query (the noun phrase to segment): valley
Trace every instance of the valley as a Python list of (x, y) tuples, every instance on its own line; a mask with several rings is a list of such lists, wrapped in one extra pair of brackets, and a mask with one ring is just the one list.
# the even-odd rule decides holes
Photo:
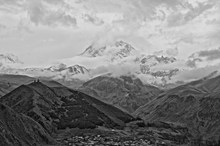
[(0, 146), (220, 146), (220, 26), (220, 0), (0, 0)]
[[(217, 145), (219, 141), (219, 104), (218, 92), (219, 84), (219, 76), (213, 78), (206, 77), (196, 81), (185, 84), (169, 90), (163, 91), (153, 86), (145, 85), (139, 80), (135, 78), (123, 76), (119, 79), (114, 80), (114, 78), (104, 77), (99, 77), (84, 84), (79, 91), (68, 88), (56, 81), (40, 80), (25, 76), (2, 75), (2, 83), (17, 83), (16, 86), (0, 98), (1, 108), (1, 119), (10, 126), (19, 124), (17, 120), (9, 120), (10, 117), (6, 118), (7, 112), (14, 114), (19, 118), (27, 118), (33, 121), (31, 125), (23, 129), (32, 130), (31, 127), (35, 123), (41, 128), (41, 135), (38, 131), (33, 138), (27, 141), (23, 138), (17, 135), (17, 129), (11, 129), (2, 125), (2, 131), (6, 132), (1, 137), (5, 145), (16, 145), (16, 143), (24, 143), (21, 145), (28, 145), (36, 143), (43, 145), (107, 145), (189, 145), (193, 145), (204, 144)], [(143, 100), (138, 105), (140, 91), (145, 91), (142, 98), (148, 100), (143, 104)], [(123, 99), (127, 93), (133, 93), (131, 99), (127, 98)], [(85, 87), (93, 88), (89, 90), (84, 90), (85, 94), (81, 92)], [(115, 96), (118, 98), (116, 104), (109, 99), (115, 100)], [(14, 139), (8, 139), (9, 132)], [(24, 124), (26, 120), (18, 120)], [(117, 93), (113, 97), (110, 93)], [(42, 137), (48, 137), (41, 139), (35, 137)], [(96, 91), (88, 92), (92, 89)], [(127, 106), (122, 106), (126, 102)], [(135, 108), (131, 111), (128, 111), (132, 108)], [(108, 99), (100, 97), (108, 97)], [(136, 105), (136, 108), (132, 104)]]
[[(49, 67), (41, 68), (20, 68), (11, 67), (22, 63), (14, 56), (0, 56), (3, 60), (1, 66), (2, 72), (0, 76), (0, 102), (1, 106), (0, 127), (2, 132), (0, 136), (1, 141), (0, 145), (9, 146), (19, 145), (23, 146), (36, 145), (43, 145), (48, 146), (55, 145), (59, 146), (96, 145), (118, 145), (127, 146), (134, 145), (147, 146), (162, 145), (166, 146), (187, 145), (196, 146), (198, 145), (215, 146), (219, 145), (220, 133), (220, 91), (220, 78), (218, 70), (212, 71), (201, 78), (188, 81), (175, 80), (181, 73), (186, 71), (173, 66), (178, 60), (176, 58), (152, 55), (139, 55), (136, 49), (124, 41), (119, 41), (112, 45), (98, 48), (92, 46), (88, 47), (80, 56), (90, 59), (105, 57), (107, 62), (111, 65), (107, 71), (105, 66), (104, 71), (100, 74), (95, 74), (97, 68), (88, 69), (82, 65), (68, 65), (61, 63)], [(122, 67), (128, 63), (130, 63), (136, 66), (133, 71), (116, 75), (116, 69), (113, 65)], [(26, 134), (31, 133), (27, 138), (20, 136), (21, 131)], [(167, 65), (172, 67), (168, 70), (159, 67)], [(24, 127), (17, 127), (22, 124)]]

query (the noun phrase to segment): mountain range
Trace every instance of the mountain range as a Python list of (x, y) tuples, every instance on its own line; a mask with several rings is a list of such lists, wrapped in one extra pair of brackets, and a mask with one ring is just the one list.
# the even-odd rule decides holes
[(160, 94), (163, 91), (158, 88), (151, 85), (146, 85), (142, 83), (142, 81), (134, 76), (127, 76), (113, 77), (109, 75), (104, 75), (106, 76), (99, 76), (88, 81), (83, 84), (79, 89), (81, 91), (98, 99), (111, 104), (130, 113), (134, 112), (136, 109), (150, 101), (156, 96)]
[(177, 87), (169, 90), (163, 93), (150, 102), (136, 110), (134, 114), (144, 119), (145, 121), (150, 122), (161, 121), (171, 123), (177, 123), (181, 125), (184, 125), (189, 128), (191, 134), (195, 137), (199, 137), (203, 139), (218, 139), (220, 134), (220, 117), (219, 119), (220, 111), (220, 89), (220, 76), (212, 77), (217, 73), (213, 71), (212, 75)]
[[(135, 121), (135, 118), (113, 106), (100, 101), (90, 96), (80, 92), (68, 88), (58, 83), (52, 81), (48, 82), (49, 87), (38, 80), (34, 80), (29, 84), (22, 85), (16, 88), (9, 93), (0, 98), (0, 130), (4, 132), (0, 134), (1, 141), (0, 143), (6, 146), (11, 145), (19, 145), (50, 144), (56, 142), (51, 136), (58, 130), (64, 130), (68, 128), (81, 128), (79, 129), (91, 128), (93, 129), (102, 126), (108, 128), (121, 129), (126, 126), (126, 123), (130, 122)], [(20, 127), (19, 125), (24, 125)]]
[[(117, 66), (118, 68), (122, 67), (121, 68), (132, 65), (133, 69), (125, 72), (125, 75), (130, 74), (134, 75), (138, 77), (143, 76), (142, 78), (147, 78), (149, 84), (160, 87), (164, 87), (170, 83), (172, 83), (172, 78), (179, 73), (182, 69), (177, 66), (169, 67), (168, 69), (160, 68), (160, 66), (169, 65), (176, 63), (178, 61), (175, 57), (165, 56), (149, 55), (144, 53), (139, 50), (135, 49), (132, 45), (123, 41), (117, 41), (110, 45), (102, 45), (100, 46), (95, 44), (91, 45), (79, 56), (73, 57), (72, 63), (65, 64), (65, 61), (59, 63), (48, 67), (34, 68), (21, 68), (23, 67), (16, 68), (15, 64), (21, 64), (21, 61), (16, 56), (12, 55), (0, 55), (0, 63), (2, 67), (1, 73), (6, 74), (11, 74), (26, 75), (39, 78), (45, 78), (55, 80), (69, 87), (73, 88), (77, 88), (81, 86), (85, 82), (97, 76), (108, 73), (113, 74), (117, 74), (117, 69), (108, 70), (108, 66)], [(80, 60), (85, 58), (88, 60), (95, 58), (100, 58), (100, 62), (105, 63), (99, 66), (99, 63), (94, 63), (98, 65), (94, 68), (90, 68), (90, 66), (83, 65), (77, 64), (77, 61), (80, 62)], [(100, 72), (99, 69), (99, 68), (106, 68), (104, 71)], [(79, 57), (76, 59), (73, 58)]]
[(81, 55), (83, 56), (90, 57), (94, 57), (107, 56), (107, 58), (111, 61), (115, 61), (120, 60), (127, 57), (138, 54), (137, 53), (137, 50), (129, 44), (123, 41), (116, 41), (113, 45), (105, 46), (90, 45)]
[(127, 114), (111, 106), (97, 100), (85, 94), (69, 89), (62, 85), (53, 87), (49, 87), (42, 83), (37, 81), (27, 85), (22, 85), (17, 88), (8, 94), (0, 98), (0, 102), (10, 107), (19, 113), (25, 114), (42, 124), (42, 125), (48, 132), (52, 132), (54, 130), (53, 124), (57, 128), (61, 128), (61, 129), (69, 127), (69, 128), (78, 126), (76, 125), (84, 124), (89, 126), (104, 125), (108, 127), (119, 126), (123, 126), (124, 122), (133, 120), (133, 118)]
[[(220, 132), (219, 109), (220, 104), (219, 95), (219, 91), (220, 77), (216, 71), (207, 76), (198, 80), (184, 84), (174, 88), (166, 90), (162, 90), (154, 86), (143, 84), (140, 79), (133, 76), (128, 76), (112, 77), (111, 75), (99, 76), (83, 84), (78, 91), (70, 89), (55, 81), (41, 80), (26, 76), (16, 75), (2, 75), (0, 82), (4, 82), (10, 84), (14, 83), (5, 95), (0, 98), (0, 130), (3, 131), (0, 135), (2, 145), (28, 145), (41, 144), (39, 145), (49, 144), (56, 145), (57, 141), (54, 139), (54, 135), (57, 131), (77, 128), (84, 129), (92, 129), (102, 127), (110, 129), (118, 129), (123, 131), (131, 126), (135, 126), (137, 131), (143, 131), (133, 124), (142, 119), (146, 122), (139, 125), (147, 128), (154, 133), (154, 138), (159, 134), (162, 139), (185, 143), (194, 139), (201, 139), (210, 141), (214, 141), (218, 140)], [(29, 136), (25, 136), (26, 132)], [(24, 133), (24, 136), (19, 133)], [(132, 113), (132, 117), (129, 113)]]
[[(48, 79), (35, 78), (22, 75), (10, 75), (4, 74), (0, 76), (0, 89), (1, 93), (0, 104), (0, 130), (2, 131), (0, 135), (2, 145), (35, 145), (33, 144), (43, 145), (47, 144), (56, 145), (57, 141), (54, 136), (57, 131), (77, 128), (82, 129), (96, 129), (100, 127), (104, 128), (121, 130), (126, 133), (129, 128), (142, 133), (148, 128), (147, 132), (153, 132), (154, 138), (185, 143), (194, 140), (192, 139), (211, 141), (217, 141), (220, 135), (219, 106), (220, 101), (219, 98), (220, 93), (219, 91), (220, 77), (216, 71), (200, 79), (186, 83), (170, 89), (164, 90), (149, 84), (144, 84), (140, 79), (133, 75), (115, 76), (111, 74), (102, 75), (94, 78), (86, 82), (77, 90), (70, 89), (55, 81)], [(68, 67), (62, 66), (59, 68), (47, 69), (58, 72)], [(143, 119), (145, 123), (138, 123)]]

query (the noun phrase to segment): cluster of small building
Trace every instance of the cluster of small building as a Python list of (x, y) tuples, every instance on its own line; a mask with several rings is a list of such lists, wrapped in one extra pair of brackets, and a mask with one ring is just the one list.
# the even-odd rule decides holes
[[(66, 139), (63, 140), (63, 143), (67, 146), (151, 146), (155, 145), (155, 142), (150, 141), (146, 139), (139, 138), (125, 137), (105, 137), (99, 135), (95, 135), (93, 136), (76, 136)], [(162, 143), (158, 143), (158, 145), (165, 146), (165, 143), (161, 142)]]

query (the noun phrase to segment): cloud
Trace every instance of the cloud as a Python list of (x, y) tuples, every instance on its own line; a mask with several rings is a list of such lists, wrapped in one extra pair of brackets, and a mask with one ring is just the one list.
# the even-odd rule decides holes
[(154, 55), (161, 56), (170, 56), (174, 57), (178, 56), (179, 52), (178, 48), (176, 47), (174, 48), (169, 48), (165, 50), (162, 50), (153, 52)]
[(0, 30), (6, 29), (7, 27), (5, 25), (1, 24), (0, 25)]
[(185, 62), (181, 60), (179, 60), (173, 63), (163, 64), (159, 64), (155, 66), (151, 67), (151, 71), (155, 72), (160, 71), (164, 71), (162, 70), (166, 71), (169, 70), (173, 70), (177, 69), (182, 70), (186, 69)]
[[(18, 47), (25, 51), (14, 51), (23, 54), (27, 54), (27, 48), (35, 48), (36, 50), (43, 47), (36, 43), (45, 38), (45, 34), (49, 34), (48, 39), (52, 36), (60, 39), (56, 39), (51, 46), (44, 46), (48, 49), (44, 52), (49, 52), (54, 51), (54, 54), (59, 54), (62, 47), (57, 47), (64, 44), (59, 34), (65, 34), (69, 39), (65, 41), (65, 47), (68, 45), (70, 54), (64, 53), (61, 55), (51, 55), (52, 60), (69, 57), (76, 55), (82, 49), (91, 42), (102, 46), (110, 44), (119, 39), (135, 45), (136, 48), (142, 50), (146, 53), (150, 53), (163, 49), (162, 54), (178, 57), (186, 59), (194, 51), (204, 50), (208, 47), (215, 47), (220, 46), (219, 42), (220, 34), (219, 24), (220, 20), (220, 4), (218, 0), (0, 0), (0, 22), (14, 31), (1, 31), (1, 36), (7, 34), (6, 42), (0, 42), (2, 48), (13, 48), (17, 49), (17, 44), (23, 44)], [(188, 63), (189, 66), (195, 66), (200, 63), (198, 59), (191, 59)], [(42, 62), (46, 62), (47, 57), (41, 57)], [(20, 31), (33, 33), (18, 33)], [(54, 31), (51, 31), (54, 27), (58, 28)], [(14, 38), (12, 43), (6, 43), (13, 40), (10, 38)], [(24, 42), (21, 43), (21, 38)], [(70, 28), (76, 28), (70, 30)], [(166, 49), (173, 48), (169, 50)]]
[(191, 33), (190, 34), (186, 34), (181, 37), (176, 41), (172, 44), (177, 44), (183, 42), (189, 44), (193, 44), (197, 41), (194, 40), (196, 40), (194, 35)]
[(87, 69), (91, 69), (91, 75), (94, 76), (100, 75), (102, 74), (111, 73), (112, 75), (119, 76), (125, 74), (133, 74), (139, 72), (140, 72), (140, 66), (133, 60), (137, 57), (135, 56), (127, 57), (117, 62), (111, 62), (107, 56), (93, 57), (75, 56), (75, 57), (67, 59), (64, 59), (60, 60), (60, 63), (64, 63), (68, 65), (66, 66), (71, 66), (77, 64), (86, 67)]
[(109, 72), (109, 69), (105, 66), (99, 66), (96, 68), (91, 70), (91, 72), (90, 72), (92, 76), (97, 76), (105, 74)]
[(215, 5), (211, 3), (206, 4), (202, 3), (198, 3), (198, 6), (194, 8), (193, 6), (188, 3), (186, 5), (188, 9), (188, 12), (185, 13), (184, 11), (179, 11), (176, 13), (174, 13), (168, 17), (167, 22), (168, 27), (174, 27), (178, 26), (183, 25), (189, 22), (197, 17), (207, 10), (212, 8)]
[(77, 2), (78, 4), (82, 4), (84, 7), (89, 9), (95, 12), (121, 12), (124, 2), (123, 1), (125, 0), (116, 0), (118, 1), (112, 0), (78, 0)]
[(200, 57), (204, 57), (208, 60), (213, 60), (220, 59), (220, 46), (218, 49), (212, 50), (206, 50), (198, 52), (198, 56)]
[(192, 59), (199, 58), (203, 58), (209, 61), (211, 61), (215, 60), (220, 59), (220, 46), (219, 48), (211, 50), (203, 50), (192, 54), (189, 58), (194, 58)]
[(39, 25), (39, 24), (43, 25), (54, 26), (58, 25), (71, 26), (75, 26), (77, 25), (77, 21), (76, 18), (75, 18), (69, 14), (66, 14), (66, 12), (61, 10), (51, 10), (47, 9), (45, 5), (39, 0), (32, 0), (27, 3), (27, 9), (30, 19), (34, 24)]
[(0, 5), (5, 5), (3, 6), (7, 5), (10, 5), (21, 6), (24, 1), (25, 0), (0, 0)]
[(208, 50), (203, 50), (196, 52), (189, 56), (187, 61), (186, 64), (188, 66), (194, 68), (198, 67), (198, 65), (203, 66), (210, 65), (214, 65), (219, 63), (220, 59), (220, 48), (216, 49)]
[(219, 71), (220, 67), (220, 64), (216, 64), (216, 65), (209, 66), (198, 68), (197, 68), (190, 70), (185, 70), (180, 72), (175, 76), (171, 79), (174, 81), (183, 81), (187, 82), (203, 78), (204, 77), (205, 77), (211, 73), (215, 71), (218, 71), (219, 73), (220, 69)]
[(61, 4), (67, 4), (63, 1), (65, 0), (42, 0), (50, 4), (56, 4), (54, 5)]
[(96, 25), (100, 25), (104, 24), (104, 21), (99, 18), (98, 17), (87, 14), (85, 14), (83, 18), (86, 22), (89, 22)]
[(138, 64), (132, 63), (130, 62), (129, 64), (128, 62), (124, 64), (111, 64), (100, 66), (92, 70), (91, 74), (93, 75), (91, 76), (96, 76), (104, 74), (110, 73), (114, 76), (119, 76), (123, 75), (134, 74), (140, 71), (140, 66), (136, 65)]
[(194, 58), (189, 60), (186, 62), (186, 65), (192, 68), (198, 67), (197, 66), (197, 64), (196, 66), (197, 62), (202, 62), (202, 59), (198, 58)]
[(166, 53), (170, 56), (177, 56), (179, 52), (178, 49), (179, 48), (173, 48), (175, 49), (170, 49), (166, 50)]
[(140, 26), (134, 22), (132, 23), (127, 23), (127, 21), (120, 20), (122, 21), (117, 21), (112, 24), (113, 25), (108, 25), (101, 31), (97, 34), (93, 41), (94, 46), (97, 47), (101, 47), (106, 45), (110, 45), (114, 43), (118, 40), (123, 40), (131, 37), (136, 36), (136, 31)]

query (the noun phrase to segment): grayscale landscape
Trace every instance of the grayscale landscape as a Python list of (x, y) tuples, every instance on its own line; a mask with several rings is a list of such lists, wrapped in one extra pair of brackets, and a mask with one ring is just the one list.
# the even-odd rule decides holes
[(220, 146), (220, 26), (220, 1), (215, 0), (72, 0), (0, 0), (0, 146)]

